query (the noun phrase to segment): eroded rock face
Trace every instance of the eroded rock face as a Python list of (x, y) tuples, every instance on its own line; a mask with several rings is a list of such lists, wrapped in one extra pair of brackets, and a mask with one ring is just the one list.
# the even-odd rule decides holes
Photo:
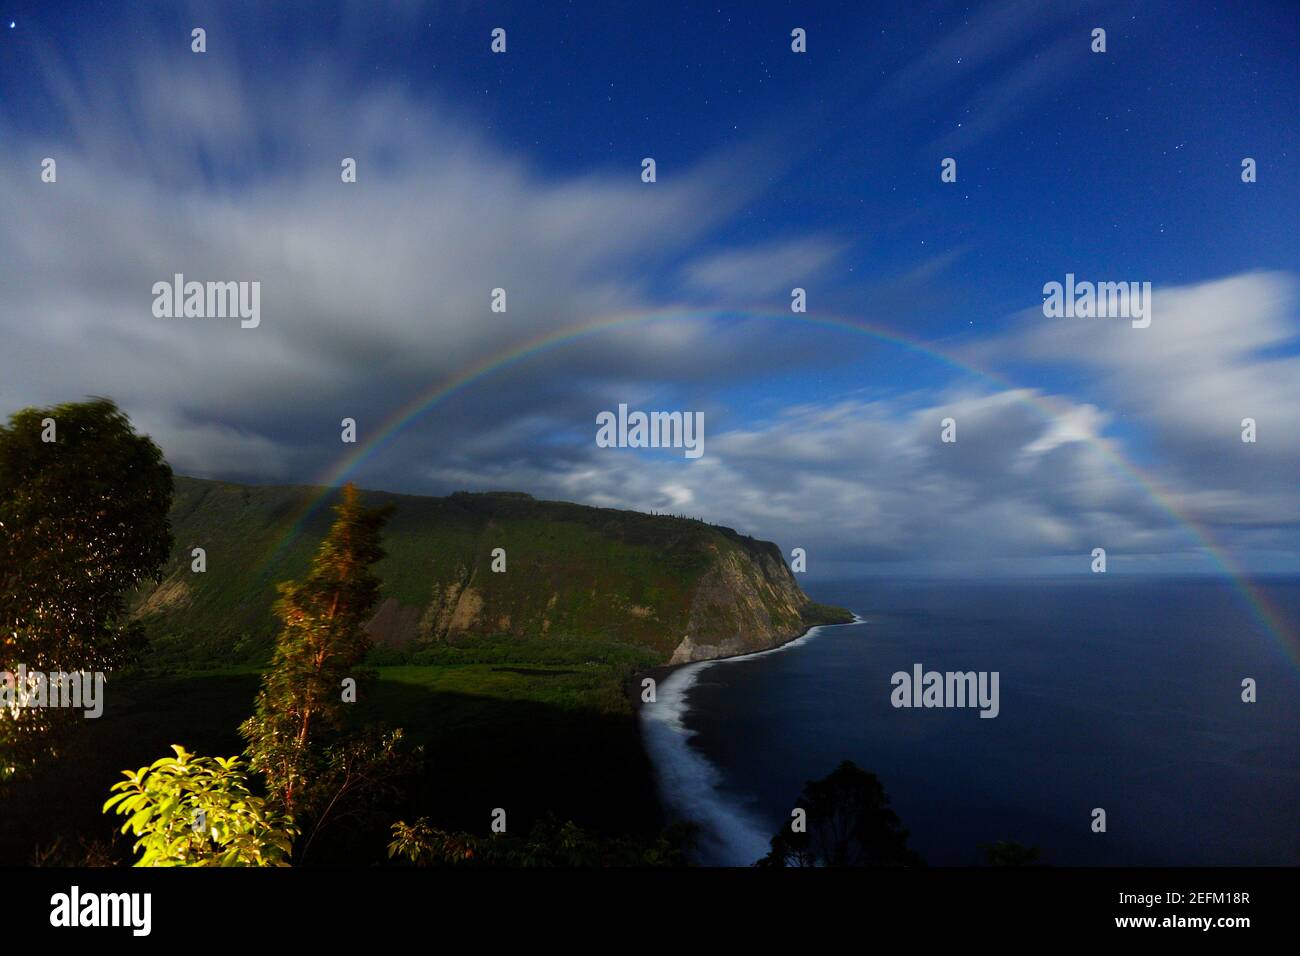
[(172, 578), (162, 583), (152, 590), (136, 610), (136, 614), (143, 617), (171, 610), (183, 610), (192, 604), (192, 594), (187, 582), (178, 578)]
[(472, 587), (466, 587), (460, 594), (455, 606), (447, 629), (454, 633), (466, 632), (474, 629), (478, 623), (484, 604), (482, 596)]
[(739, 637), (729, 638), (719, 643), (711, 644), (697, 644), (688, 634), (676, 648), (668, 663), (676, 664), (738, 656), (767, 648), (751, 646), (749, 642)]
[(431, 600), (420, 617), (419, 628), (420, 636), (436, 640), (443, 640), (450, 634), (467, 632), (472, 630), (483, 607), (483, 600), (470, 585), (471, 571), (461, 564), (447, 583), (433, 585)]
[(808, 600), (774, 547), (764, 542), (752, 549), (724, 548), (706, 574), (702, 576), (694, 596), (685, 636), (673, 651), (670, 664), (734, 656), (770, 648), (796, 637), (803, 629), (801, 610)]

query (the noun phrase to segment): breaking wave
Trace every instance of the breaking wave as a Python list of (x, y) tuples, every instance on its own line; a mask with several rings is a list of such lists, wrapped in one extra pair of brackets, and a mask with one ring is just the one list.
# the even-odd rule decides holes
[[(839, 625), (816, 626), (797, 639), (778, 647), (737, 657), (689, 663), (670, 673), (656, 688), (656, 703), (640, 707), (640, 722), (647, 753), (653, 765), (662, 801), (672, 817), (694, 821), (700, 828), (696, 863), (718, 866), (749, 866), (768, 853), (773, 827), (751, 811), (742, 797), (724, 791), (721, 772), (690, 742), (694, 735), (684, 722), (689, 709), (687, 695), (705, 670), (792, 650), (817, 637), (825, 628)], [(855, 615), (854, 624), (865, 622)]]

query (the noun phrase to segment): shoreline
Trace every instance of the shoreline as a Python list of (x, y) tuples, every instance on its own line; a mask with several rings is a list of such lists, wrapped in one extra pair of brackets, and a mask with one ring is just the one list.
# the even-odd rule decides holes
[(635, 716), (639, 719), (640, 711), (644, 705), (640, 693), (642, 680), (648, 677), (654, 680), (657, 687), (671, 674), (683, 668), (696, 664), (733, 661), (779, 649), (805, 637), (814, 629), (822, 627), (845, 626), (866, 622), (857, 612), (851, 612), (854, 616), (854, 620), (842, 622), (826, 622), (808, 625), (799, 633), (783, 639), (769, 647), (726, 656), (681, 662), (676, 664), (662, 664), (634, 673), (625, 683), (624, 690), (630, 701)]
[[(748, 651), (742, 654), (728, 655), (723, 657), (702, 659), (697, 661), (687, 661), (674, 664), (662, 664), (633, 674), (626, 683), (624, 689), (632, 705), (634, 715), (639, 720), (641, 708), (645, 705), (641, 698), (641, 683), (647, 676), (655, 681), (656, 688), (669, 676), (676, 671), (694, 664), (738, 659), (760, 651)], [(815, 627), (826, 626), (821, 624), (814, 624), (807, 627), (799, 634), (784, 639), (763, 651), (776, 649), (804, 637)]]
[[(819, 628), (865, 623), (865, 618), (853, 611), (851, 620), (810, 625), (766, 648), (728, 656), (656, 666), (636, 673), (629, 682), (637, 739), (654, 781), (661, 822), (664, 827), (677, 820), (693, 820), (700, 828), (696, 862), (705, 865), (733, 865), (732, 857), (738, 852), (749, 861), (748, 849), (762, 856), (766, 838), (756, 840), (755, 835), (764, 828), (747, 815), (731, 809), (717, 787), (719, 769), (693, 747), (684, 720), (691, 710), (685, 699), (698, 674), (685, 672), (681, 686), (668, 687), (668, 679), (690, 665), (722, 664), (782, 651), (809, 638)], [(641, 696), (641, 681), (648, 677), (655, 680), (659, 704), (668, 710), (645, 711)]]

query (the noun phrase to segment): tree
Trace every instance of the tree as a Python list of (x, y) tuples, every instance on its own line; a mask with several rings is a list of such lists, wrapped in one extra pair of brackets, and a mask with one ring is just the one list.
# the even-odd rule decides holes
[(254, 714), (241, 727), (252, 767), (265, 774), (270, 798), (279, 809), (304, 822), (304, 853), (327, 818), (338, 815), (365, 795), (375, 796), (403, 768), (405, 761), (398, 748), (401, 731), (361, 730), (350, 719), (344, 696), (344, 679), (360, 680), (362, 664), (372, 644), (365, 627), (379, 598), (380, 582), (369, 568), (384, 557), (380, 535), (392, 508), (363, 508), (357, 490), (350, 484), (343, 488), (333, 525), (320, 547), (306, 581), (282, 583), (276, 612), (283, 623), (270, 668), (264, 676)]
[(920, 857), (906, 847), (908, 834), (897, 815), (889, 806), (889, 799), (877, 777), (859, 768), (851, 761), (844, 761), (825, 779), (806, 783), (797, 805), (806, 812), (806, 827), (798, 832), (788, 826), (771, 839), (771, 851), (757, 865), (768, 867), (802, 866), (853, 867), (878, 866), (921, 866)]
[[(168, 517), (173, 491), (172, 473), (155, 442), (135, 432), (125, 414), (106, 398), (20, 411), (0, 427), (0, 672), (14, 673), (20, 663), (30, 671), (110, 671), (136, 659), (144, 645), (142, 628), (129, 617), (126, 596), (137, 586), (160, 575), (173, 544)], [(0, 712), (0, 781), (54, 749), (58, 730), (71, 723), (66, 712), (14, 708)]]
[(102, 808), (129, 817), (121, 831), (138, 836), (133, 848), (141, 854), (135, 866), (288, 866), (296, 831), (290, 818), (267, 808), (265, 801), (251, 793), (240, 757), (214, 758), (193, 755), (179, 745), (172, 745), (176, 757), (164, 757), (136, 771), (123, 771), (126, 779), (111, 786), (116, 793)]

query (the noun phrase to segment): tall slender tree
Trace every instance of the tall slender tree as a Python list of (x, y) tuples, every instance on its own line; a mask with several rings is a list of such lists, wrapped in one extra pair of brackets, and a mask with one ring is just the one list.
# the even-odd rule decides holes
[(335, 509), (336, 519), (314, 558), (310, 573), (304, 581), (282, 583), (275, 611), (283, 623), (272, 661), (257, 698), (255, 714), (241, 726), (252, 766), (266, 775), (270, 795), (286, 813), (305, 809), (310, 784), (324, 774), (337, 755), (330, 751), (348, 724), (342, 684), (349, 677), (355, 678), (372, 643), (364, 627), (377, 602), (381, 583), (370, 567), (384, 557), (380, 533), (393, 507), (365, 509), (354, 486), (347, 484)]

